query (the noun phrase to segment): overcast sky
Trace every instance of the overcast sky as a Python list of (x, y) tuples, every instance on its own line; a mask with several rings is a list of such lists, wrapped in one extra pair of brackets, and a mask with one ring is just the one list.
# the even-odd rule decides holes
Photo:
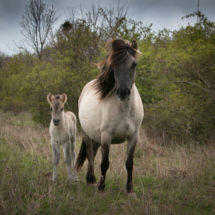
[[(152, 28), (155, 32), (164, 28), (173, 30), (178, 29), (182, 26), (186, 26), (189, 21), (192, 25), (196, 22), (196, 18), (182, 19), (180, 18), (197, 10), (197, 6), (198, 0), (129, 0), (125, 1), (121, 0), (120, 3), (122, 5), (126, 3), (129, 5), (128, 13), (128, 17), (129, 17), (137, 21), (142, 21), (144, 25), (153, 24)], [(22, 16), (25, 12), (25, 5), (29, 4), (30, 0), (0, 0), (0, 51), (9, 54), (15, 54), (16, 47), (15, 42), (18, 43), (22, 38), (20, 31), (20, 26), (19, 24), (22, 20)], [(65, 21), (66, 17), (64, 11), (68, 7), (73, 8), (77, 15), (80, 14), (80, 3), (82, 6), (83, 12), (91, 8), (91, 4), (93, 1), (96, 5), (100, 2), (100, 7), (109, 7), (110, 3), (112, 6), (117, 7), (119, 1), (115, 0), (96, 0), (92, 1), (88, 0), (44, 0), (44, 2), (50, 5), (53, 4), (57, 13), (60, 17), (58, 21), (58, 25)], [(215, 22), (215, 0), (200, 0), (199, 8), (211, 21)]]

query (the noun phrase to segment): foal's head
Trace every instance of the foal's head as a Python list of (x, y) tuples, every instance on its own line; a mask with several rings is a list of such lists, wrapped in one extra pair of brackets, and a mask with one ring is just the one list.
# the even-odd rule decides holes
[(137, 57), (141, 54), (138, 50), (138, 46), (137, 41), (133, 40), (132, 44), (126, 41), (120, 39), (116, 39), (109, 41), (106, 45), (106, 49), (108, 52), (107, 56), (99, 63), (96, 65), (103, 70), (97, 77), (94, 85), (98, 93), (100, 93), (100, 98), (103, 99), (114, 89), (119, 99), (122, 101), (128, 100), (130, 95), (132, 86), (135, 80), (135, 76), (136, 72), (135, 68), (137, 64)]
[(62, 121), (64, 110), (63, 112), (64, 108), (64, 105), (67, 100), (67, 97), (65, 93), (64, 93), (61, 95), (55, 95), (55, 96), (50, 93), (47, 96), (47, 101), (49, 102), (50, 106), (50, 108), (52, 116), (53, 124), (56, 126), (58, 126), (60, 122), (61, 119)]

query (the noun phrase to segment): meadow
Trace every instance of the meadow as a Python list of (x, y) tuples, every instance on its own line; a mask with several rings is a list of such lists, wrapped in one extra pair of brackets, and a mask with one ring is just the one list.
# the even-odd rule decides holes
[[(148, 136), (144, 129), (144, 122), (139, 141), (135, 151), (133, 175), (134, 189), (137, 195), (136, 199), (129, 198), (126, 194), (125, 188), (126, 178), (126, 170), (125, 166), (126, 154), (126, 144), (117, 145), (111, 146), (110, 153), (110, 166), (107, 173), (106, 188), (104, 193), (97, 192), (97, 189), (87, 186), (85, 178), (87, 165), (87, 161), (79, 173), (79, 181), (69, 185), (67, 171), (64, 161), (62, 151), (58, 171), (58, 181), (56, 185), (51, 182), (52, 168), (52, 155), (48, 128), (37, 124), (32, 120), (32, 116), (28, 113), (23, 112), (15, 115), (12, 111), (6, 113), (0, 110), (0, 214), (23, 214), (46, 214), (48, 215), (67, 214), (135, 214), (154, 215), (159, 214), (215, 214), (215, 145), (212, 139), (208, 142), (201, 144), (195, 141), (184, 144), (177, 142), (169, 141), (167, 142), (154, 136)], [(100, 166), (101, 154), (99, 150), (95, 160), (95, 172), (97, 181), (100, 175)], [(76, 145), (77, 154), (81, 143), (81, 132), (79, 128)]]

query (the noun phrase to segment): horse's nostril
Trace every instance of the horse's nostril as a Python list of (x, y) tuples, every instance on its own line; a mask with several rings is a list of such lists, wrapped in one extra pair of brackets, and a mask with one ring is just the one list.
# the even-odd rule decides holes
[(120, 95), (121, 92), (119, 88), (117, 90), (117, 95)]
[(128, 89), (127, 88), (126, 93), (127, 96), (130, 95), (130, 90)]

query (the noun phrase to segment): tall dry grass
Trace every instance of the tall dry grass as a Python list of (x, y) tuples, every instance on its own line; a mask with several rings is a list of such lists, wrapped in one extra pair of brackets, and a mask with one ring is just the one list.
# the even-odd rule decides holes
[[(198, 143), (192, 142), (186, 145), (172, 142), (166, 143), (155, 138), (149, 138), (143, 129), (140, 135), (140, 140), (137, 145), (134, 156), (134, 167), (133, 172), (134, 189), (137, 194), (137, 200), (128, 199), (125, 194), (126, 172), (125, 164), (126, 158), (126, 144), (112, 145), (110, 151), (110, 166), (107, 174), (105, 194), (100, 194), (95, 190), (86, 186), (85, 179), (87, 165), (86, 161), (79, 175), (80, 182), (69, 187), (67, 183), (67, 171), (61, 155), (59, 167), (59, 181), (57, 186), (52, 185), (50, 178), (52, 170), (52, 158), (50, 142), (49, 130), (32, 122), (30, 114), (24, 113), (17, 115), (0, 111), (0, 145), (4, 149), (9, 148), (9, 154), (5, 157), (0, 153), (2, 175), (0, 183), (0, 214), (116, 214), (215, 214), (215, 146), (213, 140), (205, 145), (199, 145)], [(101, 152), (99, 151), (95, 160), (95, 173), (99, 180), (100, 170)], [(76, 144), (76, 150), (77, 154), (81, 143), (81, 135), (78, 133)], [(25, 156), (22, 158), (18, 155)]]

